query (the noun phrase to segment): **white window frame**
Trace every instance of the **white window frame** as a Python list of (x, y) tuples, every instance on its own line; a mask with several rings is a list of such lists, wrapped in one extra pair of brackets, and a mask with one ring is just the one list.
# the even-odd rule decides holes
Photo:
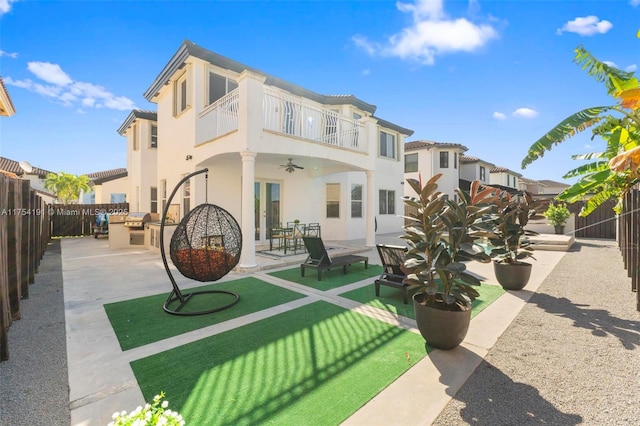
[[(380, 130), (379, 135), (379, 147), (378, 155), (383, 158), (396, 159), (397, 151), (397, 139), (396, 134)], [(390, 156), (389, 154), (390, 148), (392, 152)], [(384, 142), (383, 139), (383, 134), (384, 136)], [(384, 146), (384, 151), (382, 150)]]
[[(418, 172), (419, 171), (418, 158), (418, 154), (417, 152), (415, 153), (405, 154), (405, 158), (404, 171), (406, 173), (414, 172)], [(408, 170), (407, 168), (408, 164), (415, 164), (415, 170)], [(407, 159), (411, 157), (412, 158), (416, 157), (415, 158), (415, 162), (413, 161), (410, 163), (408, 163)]]
[[(379, 215), (395, 215), (395, 203), (396, 197), (395, 190), (379, 189)], [(393, 201), (390, 203), (389, 195), (392, 194), (393, 196)]]
[(449, 168), (449, 151), (440, 151), (439, 156), (439, 165), (440, 169)]
[(154, 186), (153, 186), (151, 187), (150, 188), (150, 212), (153, 213), (158, 213), (158, 188)]
[[(327, 183), (325, 188), (326, 194), (326, 214), (325, 212), (327, 218), (336, 219), (340, 219), (340, 192), (341, 190), (340, 183)], [(333, 206), (337, 206), (337, 215), (330, 215), (330, 207), (335, 207)], [(337, 194), (334, 198), (333, 193), (336, 191), (329, 188), (337, 188)]]
[[(150, 123), (150, 127), (149, 130), (150, 134), (149, 139), (149, 148), (153, 149), (157, 148), (157, 141), (158, 135), (157, 130), (158, 132), (158, 127), (156, 123)], [(154, 127), (155, 129), (155, 135), (154, 132)]]
[[(185, 71), (182, 75), (175, 80), (174, 85), (174, 116), (178, 116), (180, 115), (190, 108), (189, 81), (188, 83), (187, 72)], [(183, 94), (182, 88), (184, 83), (185, 90)]]
[(132, 149), (133, 151), (137, 151), (140, 149), (139, 148), (138, 127), (136, 123), (134, 123), (131, 128), (132, 130)]
[[(232, 91), (238, 88), (238, 82), (234, 79), (224, 75), (216, 71), (215, 69), (209, 68), (205, 78), (205, 106), (211, 105)], [(211, 99), (210, 89), (211, 79), (211, 74), (212, 74), (225, 79), (225, 93), (220, 97), (216, 99)]]
[(480, 181), (486, 181), (486, 168), (483, 166), (479, 166), (479, 175)]

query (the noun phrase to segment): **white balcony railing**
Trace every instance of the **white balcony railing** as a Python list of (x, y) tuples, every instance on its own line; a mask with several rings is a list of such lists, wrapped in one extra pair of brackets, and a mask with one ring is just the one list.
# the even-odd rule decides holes
[(264, 128), (268, 130), (334, 146), (363, 152), (367, 150), (364, 144), (364, 127), (362, 123), (344, 116), (332, 110), (305, 103), (303, 99), (281, 93), (269, 87), (265, 86), (263, 105), (264, 117)]
[(200, 122), (202, 134), (205, 135), (204, 140), (210, 140), (230, 132), (238, 129), (239, 90), (235, 89), (205, 108), (200, 114)]

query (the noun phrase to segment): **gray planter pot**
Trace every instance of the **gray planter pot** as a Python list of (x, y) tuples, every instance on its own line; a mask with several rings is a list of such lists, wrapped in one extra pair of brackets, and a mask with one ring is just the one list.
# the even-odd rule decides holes
[(509, 264), (494, 262), (494, 272), (497, 280), (505, 290), (520, 290), (524, 288), (528, 282), (530, 278), (532, 267), (531, 263), (521, 262), (514, 264)]
[(414, 310), (419, 331), (428, 344), (435, 348), (448, 350), (456, 347), (460, 345), (466, 336), (469, 326), (471, 318), (471, 307), (465, 311), (446, 311), (423, 305), (420, 303), (423, 299), (424, 294), (418, 293), (413, 296)]
[(556, 225), (555, 224), (554, 229), (555, 234), (564, 234), (564, 225)]

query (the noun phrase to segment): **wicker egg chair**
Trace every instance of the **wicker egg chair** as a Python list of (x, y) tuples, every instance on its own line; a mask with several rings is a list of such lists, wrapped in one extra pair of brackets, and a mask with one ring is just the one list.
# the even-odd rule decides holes
[[(206, 203), (195, 207), (183, 218), (174, 231), (169, 246), (171, 261), (182, 276), (202, 282), (217, 281), (233, 269), (239, 261), (242, 247), (242, 234), (238, 223), (228, 211), (216, 205)], [(164, 227), (170, 202), (181, 185), (193, 176), (203, 173), (207, 173), (209, 169), (203, 169), (186, 176), (177, 184), (166, 203), (161, 224), (160, 237), (161, 254), (166, 271), (174, 288), (162, 308), (170, 314), (188, 316), (207, 314), (224, 310), (236, 304), (239, 300), (239, 294), (225, 290), (202, 290), (184, 293), (180, 290), (169, 268), (164, 248)], [(194, 311), (183, 309), (189, 300), (196, 295), (212, 293), (230, 295), (231, 299), (228, 303), (209, 309)]]

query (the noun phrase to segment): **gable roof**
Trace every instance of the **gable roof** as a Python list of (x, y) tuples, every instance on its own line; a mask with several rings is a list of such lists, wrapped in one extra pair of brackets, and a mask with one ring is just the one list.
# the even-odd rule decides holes
[(128, 176), (127, 168), (119, 168), (115, 169), (85, 174), (90, 178), (94, 184), (98, 185), (106, 182), (122, 178)]
[(432, 141), (422, 140), (407, 142), (404, 145), (405, 152), (415, 150), (426, 148), (426, 149), (437, 148), (457, 148), (467, 152), (468, 148), (466, 146), (456, 143), (444, 143)]
[[(310, 99), (325, 105), (339, 105), (350, 104), (373, 115), (378, 107), (363, 101), (353, 95), (323, 95), (286, 81), (274, 76), (201, 47), (188, 40), (185, 40), (148, 89), (144, 92), (144, 96), (149, 102), (153, 102), (153, 98), (158, 94), (162, 87), (168, 83), (175, 72), (182, 68), (188, 57), (192, 56), (208, 62), (218, 67), (240, 73), (246, 70), (266, 76), (265, 84), (285, 90), (293, 94)], [(378, 120), (379, 124), (403, 134), (412, 135), (413, 131), (396, 125), (375, 116)]]
[[(15, 161), (4, 157), (0, 157), (0, 169), (14, 174), (18, 176), (22, 176), (25, 172), (20, 165), (18, 161)], [(36, 175), (40, 178), (45, 178), (48, 173), (54, 173), (47, 170), (41, 169), (37, 167), (33, 167), (33, 169), (30, 175)]]
[(4, 83), (0, 75), (0, 116), (11, 116), (15, 113), (15, 109), (10, 96)]
[(495, 167), (495, 165), (494, 164), (476, 157), (470, 156), (463, 154), (459, 155), (459, 160), (461, 164), (469, 164), (482, 162), (482, 163)]
[(510, 173), (514, 175), (519, 178), (523, 175), (519, 173), (504, 167), (497, 166), (490, 169), (490, 173)]
[(158, 112), (154, 111), (136, 109), (132, 110), (118, 130), (118, 132), (122, 137), (126, 131), (137, 118), (153, 121), (157, 121), (157, 113)]
[(558, 187), (567, 188), (571, 186), (571, 185), (564, 183), (551, 180), (539, 180), (539, 182), (547, 186), (554, 187)]

